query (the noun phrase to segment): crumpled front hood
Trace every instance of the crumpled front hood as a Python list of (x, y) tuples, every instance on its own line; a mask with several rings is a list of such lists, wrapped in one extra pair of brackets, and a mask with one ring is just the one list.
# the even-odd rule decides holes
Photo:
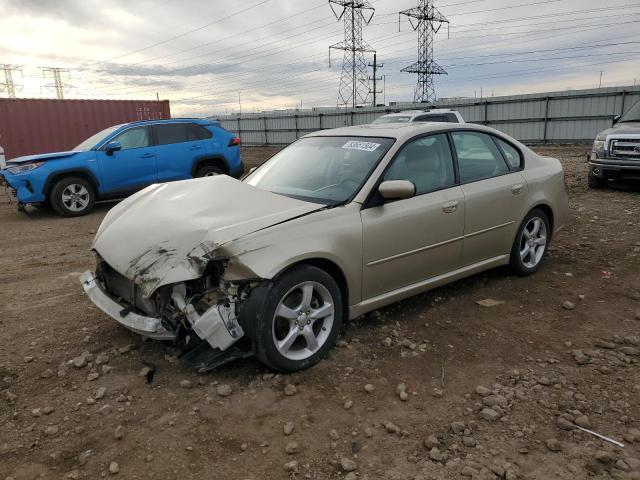
[(112, 209), (104, 219), (96, 235), (93, 247), (108, 264), (118, 272), (141, 286), (145, 295), (149, 296), (160, 286), (196, 278), (202, 274), (209, 258), (215, 257), (215, 251), (219, 246), (251, 233), (323, 208), (324, 206), (279, 195), (251, 186), (227, 176), (216, 176), (184, 181), (152, 185), (123, 201)]
[(60, 152), (41, 154), (31, 155), (27, 156), (17, 157), (7, 161), (8, 166), (11, 166), (13, 164), (18, 164), (50, 160), (58, 158), (68, 157), (82, 152), (78, 151), (67, 151), (65, 152)]

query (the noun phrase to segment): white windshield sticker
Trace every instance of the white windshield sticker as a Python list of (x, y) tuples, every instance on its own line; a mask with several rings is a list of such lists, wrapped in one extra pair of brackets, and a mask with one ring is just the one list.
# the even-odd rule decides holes
[(377, 143), (360, 141), (355, 141), (351, 140), (353, 141), (349, 141), (342, 146), (343, 149), (348, 149), (366, 151), (371, 152), (376, 150), (381, 144)]

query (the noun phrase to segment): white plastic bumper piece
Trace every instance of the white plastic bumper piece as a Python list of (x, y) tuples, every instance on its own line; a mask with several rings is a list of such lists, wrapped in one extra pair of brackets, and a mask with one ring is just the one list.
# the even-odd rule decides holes
[(86, 271), (78, 277), (87, 295), (96, 306), (105, 313), (130, 330), (141, 335), (154, 339), (161, 340), (174, 340), (175, 334), (166, 329), (161, 323), (160, 319), (156, 318), (139, 315), (133, 312), (127, 312), (125, 315), (126, 308), (115, 301), (103, 291), (95, 280), (94, 274), (90, 271)]

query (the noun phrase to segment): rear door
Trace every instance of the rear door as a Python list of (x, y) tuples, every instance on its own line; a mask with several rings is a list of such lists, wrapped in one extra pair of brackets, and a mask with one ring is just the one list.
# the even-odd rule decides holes
[(157, 181), (157, 174), (156, 155), (151, 136), (151, 129), (147, 126), (139, 126), (130, 128), (112, 138), (109, 142), (119, 142), (122, 148), (120, 151), (115, 151), (108, 156), (102, 147), (96, 154), (101, 175), (101, 191), (105, 193), (130, 192), (151, 185)]
[(211, 153), (211, 138), (213, 134), (204, 128), (190, 122), (177, 122), (173, 123), (160, 123), (153, 125), (154, 134), (156, 141), (156, 149), (158, 157), (158, 181), (165, 181), (178, 180), (192, 178), (191, 169), (197, 159)]
[(465, 199), (465, 221), (462, 266), (468, 266), (497, 256), (509, 254), (520, 220), (523, 216), (527, 197), (527, 185), (523, 177), (516, 168), (511, 168), (499, 146), (491, 135), (481, 132), (463, 130), (451, 133), (456, 154), (461, 186)]

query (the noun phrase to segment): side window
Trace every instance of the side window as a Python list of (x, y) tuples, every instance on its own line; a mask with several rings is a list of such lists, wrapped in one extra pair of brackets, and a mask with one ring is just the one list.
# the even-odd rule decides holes
[(459, 123), (458, 118), (454, 113), (448, 113), (446, 114), (447, 122), (452, 123)]
[(522, 158), (520, 152), (514, 147), (510, 144), (496, 137), (494, 137), (500, 148), (504, 156), (512, 170), (517, 170), (521, 169), (522, 165)]
[(204, 140), (209, 139), (213, 137), (213, 133), (207, 129), (199, 125), (195, 124), (188, 124), (188, 140), (191, 141)]
[(149, 147), (151, 143), (148, 127), (138, 127), (127, 130), (114, 138), (110, 141), (121, 143), (122, 150), (126, 150), (140, 148)]
[(414, 121), (419, 122), (447, 122), (446, 117), (442, 115), (427, 115), (416, 118)]
[(403, 147), (384, 176), (384, 180), (408, 180), (415, 184), (417, 195), (434, 191), (453, 186), (455, 182), (455, 178), (453, 160), (448, 140), (446, 134), (437, 134), (412, 141)]
[(509, 169), (496, 145), (490, 136), (486, 134), (477, 132), (466, 132), (461, 131), (452, 133), (453, 140), (457, 155), (461, 183), (466, 183), (476, 181), (501, 175), (509, 172)]
[(165, 124), (157, 124), (153, 127), (156, 135), (157, 145), (165, 145), (179, 143), (188, 141), (187, 127), (187, 123), (169, 123)]

